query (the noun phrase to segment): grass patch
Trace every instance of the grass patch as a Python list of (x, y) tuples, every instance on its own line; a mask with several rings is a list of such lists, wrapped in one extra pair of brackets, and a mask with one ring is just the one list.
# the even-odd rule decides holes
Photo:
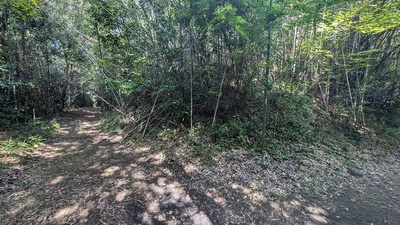
[(8, 170), (9, 168), (7, 165), (1, 162), (0, 163), (0, 173), (2, 173), (4, 171)]
[(27, 123), (11, 125), (4, 131), (0, 135), (0, 157), (10, 156), (10, 155), (14, 156), (23, 155), (26, 153), (32, 152), (34, 148), (36, 148), (43, 144), (47, 137), (49, 136), (59, 128), (59, 124), (57, 122), (53, 121), (37, 120), (35, 123), (31, 122)]

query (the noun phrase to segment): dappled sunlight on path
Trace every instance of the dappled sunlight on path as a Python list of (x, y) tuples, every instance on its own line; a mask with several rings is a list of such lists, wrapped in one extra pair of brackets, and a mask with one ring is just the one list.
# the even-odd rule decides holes
[[(0, 219), (7, 224), (140, 224), (150, 225), (165, 224), (191, 224), (196, 225), (231, 224), (361, 224), (365, 222), (379, 224), (381, 218), (374, 220), (363, 219), (361, 214), (356, 218), (347, 217), (351, 211), (357, 208), (358, 202), (370, 200), (357, 193), (352, 193), (354, 208), (339, 204), (351, 198), (344, 193), (340, 195), (333, 193), (330, 199), (316, 199), (300, 192), (286, 193), (286, 190), (268, 186), (262, 182), (275, 178), (272, 173), (268, 177), (259, 167), (248, 162), (236, 162), (235, 166), (252, 168), (260, 177), (249, 182), (242, 180), (230, 172), (224, 175), (224, 170), (209, 170), (200, 164), (171, 155), (165, 155), (163, 151), (158, 150), (148, 143), (131, 143), (127, 145), (120, 144), (122, 136), (105, 134), (100, 131), (98, 118), (99, 114), (92, 110), (77, 110), (67, 114), (59, 133), (42, 146), (41, 151), (34, 154), (35, 159), (30, 162), (34, 166), (22, 178), (20, 188), (5, 197), (6, 213)], [(275, 196), (267, 195), (266, 189), (274, 189)], [(399, 211), (388, 215), (389, 221), (391, 216), (400, 215)], [(388, 204), (399, 204), (394, 200)], [(294, 168), (288, 164), (286, 168)], [(393, 194), (394, 199), (399, 195)], [(347, 222), (352, 220), (358, 223)], [(398, 183), (393, 187), (399, 187)]]
[(190, 196), (174, 177), (173, 173), (167, 169), (160, 166), (164, 163), (165, 158), (163, 154), (152, 151), (149, 146), (141, 146), (128, 148), (119, 144), (121, 137), (117, 135), (109, 136), (100, 132), (99, 124), (95, 117), (96, 113), (91, 111), (72, 112), (67, 123), (62, 126), (59, 134), (43, 146), (42, 151), (34, 156), (38, 159), (35, 171), (31, 175), (32, 183), (25, 189), (20, 190), (9, 197), (9, 204), (6, 217), (8, 223), (13, 224), (25, 223), (44, 224), (102, 224), (205, 224), (213, 224), (207, 215), (200, 209), (196, 205)]

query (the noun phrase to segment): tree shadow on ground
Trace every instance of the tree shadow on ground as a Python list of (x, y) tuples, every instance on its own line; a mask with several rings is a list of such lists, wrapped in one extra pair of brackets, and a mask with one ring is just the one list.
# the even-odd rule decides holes
[[(250, 184), (239, 180), (223, 186), (206, 179), (207, 174), (194, 164), (177, 160), (175, 155), (166, 156), (163, 152), (155, 149), (144, 143), (125, 145), (120, 144), (122, 137), (117, 135), (111, 136), (100, 132), (97, 112), (90, 110), (78, 110), (67, 115), (60, 132), (59, 136), (52, 138), (42, 149), (35, 159), (31, 161), (33, 165), (30, 171), (20, 178), (20, 183), (17, 188), (2, 198), (4, 214), (0, 218), (6, 224), (166, 224), (193, 224), (197, 225), (218, 224), (362, 224), (366, 222), (380, 224), (386, 220), (390, 224), (395, 218), (371, 220), (365, 219), (375, 210), (373, 205), (369, 205), (366, 209), (361, 207), (363, 201), (370, 201), (366, 197), (360, 194), (355, 197), (360, 205), (353, 208), (347, 206), (348, 194), (325, 201), (299, 194), (277, 196), (272, 200), (268, 198)], [(397, 210), (388, 216), (400, 216)], [(381, 208), (383, 213), (387, 213), (390, 208)], [(396, 205), (396, 201), (384, 201)], [(357, 215), (361, 208), (365, 212)]]
[(165, 224), (175, 223), (211, 224), (206, 214), (197, 207), (195, 203), (168, 169), (161, 166), (164, 159), (161, 153), (151, 152), (150, 147), (144, 146), (127, 147), (119, 144), (121, 137), (117, 136), (109, 136), (99, 132), (99, 124), (95, 117), (97, 113), (90, 111), (80, 111), (67, 114), (67, 122), (62, 126), (60, 135), (51, 139), (31, 163), (35, 164), (29, 173), (24, 177), (20, 177), (27, 182), (19, 184), (16, 190), (5, 198), (5, 214), (2, 219), (8, 224), (32, 223), (37, 224)]

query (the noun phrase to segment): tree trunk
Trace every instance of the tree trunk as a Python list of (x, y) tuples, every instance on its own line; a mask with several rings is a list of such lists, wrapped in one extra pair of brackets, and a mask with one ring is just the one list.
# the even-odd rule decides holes
[[(266, 131), (267, 103), (268, 81), (270, 74), (270, 70), (271, 64), (270, 60), (271, 52), (272, 30), (272, 22), (271, 20), (268, 26), (268, 37), (267, 54), (267, 58), (266, 73), (264, 79), (264, 83), (263, 112), (262, 131), (262, 140), (261, 142), (262, 150), (266, 150)], [(269, 9), (272, 10), (273, 2), (273, 0), (270, 0), (269, 5)]]

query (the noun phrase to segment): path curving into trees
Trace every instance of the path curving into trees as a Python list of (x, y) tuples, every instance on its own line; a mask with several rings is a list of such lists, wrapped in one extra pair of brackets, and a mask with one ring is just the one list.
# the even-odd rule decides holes
[[(400, 0), (278, 0), (260, 1), (238, 0), (139, 0), (0, 0), (0, 224), (355, 224), (399, 224), (400, 118)], [(101, 114), (94, 109), (65, 110), (81, 107), (95, 107), (105, 113)], [(58, 127), (57, 118), (61, 115), (59, 133), (47, 139)]]

